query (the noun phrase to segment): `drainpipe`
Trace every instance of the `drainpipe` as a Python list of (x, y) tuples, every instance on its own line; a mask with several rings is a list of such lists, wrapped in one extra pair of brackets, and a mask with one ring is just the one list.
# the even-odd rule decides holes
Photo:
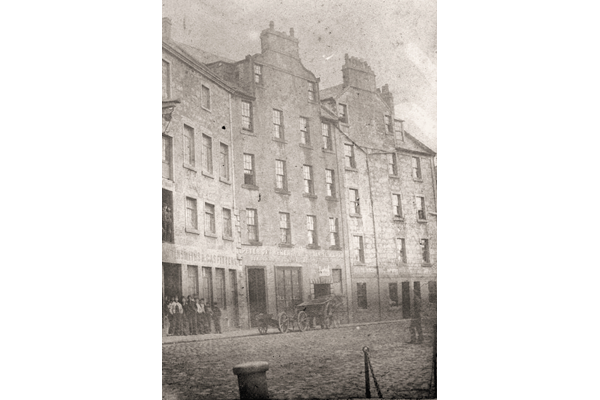
[(375, 252), (376, 267), (377, 273), (378, 302), (379, 310), (379, 320), (382, 321), (381, 295), (380, 284), (380, 267), (378, 257), (377, 239), (374, 208), (372, 189), (370, 169), (369, 158), (369, 154), (365, 149), (367, 171), (369, 187), (369, 192), (371, 204), (372, 219), (373, 227), (373, 232)]
[[(349, 255), (350, 245), (349, 237), (346, 235), (346, 231), (349, 231), (347, 224), (347, 215), (346, 202), (344, 186), (342, 184), (342, 179), (345, 179), (345, 175), (340, 172), (341, 170), (339, 157), (340, 153), (340, 149), (337, 143), (337, 135), (333, 135), (334, 147), (336, 150), (336, 168), (338, 177), (337, 182), (337, 188), (339, 195), (340, 204), (341, 230), (340, 234), (344, 241), (343, 255), (344, 259), (344, 268), (346, 276), (345, 282), (347, 302), (347, 312), (350, 324), (354, 322), (354, 312), (351, 313), (352, 293), (352, 277), (350, 257)], [(343, 134), (343, 131), (335, 124), (333, 124), (334, 128), (338, 130)]]

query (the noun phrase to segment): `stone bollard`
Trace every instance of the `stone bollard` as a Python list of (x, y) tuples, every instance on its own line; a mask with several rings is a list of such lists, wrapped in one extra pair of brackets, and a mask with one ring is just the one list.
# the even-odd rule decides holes
[(241, 400), (256, 399), (269, 399), (266, 376), (266, 372), (269, 368), (268, 362), (260, 361), (255, 362), (250, 362), (237, 365), (233, 368), (233, 373), (238, 376), (238, 383)]

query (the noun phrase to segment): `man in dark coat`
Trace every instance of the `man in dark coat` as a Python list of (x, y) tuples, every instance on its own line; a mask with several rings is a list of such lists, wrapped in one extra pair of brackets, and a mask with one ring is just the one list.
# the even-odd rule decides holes
[(197, 320), (196, 322), (197, 309), (195, 301), (191, 296), (187, 297), (188, 302), (184, 308), (184, 312), (188, 322), (189, 332), (187, 332), (191, 335), (197, 335)]
[(413, 344), (416, 343), (423, 343), (423, 335), (421, 323), (421, 298), (415, 297), (414, 301), (413, 314), (409, 328), (411, 336), (411, 339), (409, 343)]
[(216, 302), (213, 303), (212, 312), (212, 317), (215, 329), (215, 333), (221, 334), (221, 327), (220, 323), (221, 311), (218, 307)]

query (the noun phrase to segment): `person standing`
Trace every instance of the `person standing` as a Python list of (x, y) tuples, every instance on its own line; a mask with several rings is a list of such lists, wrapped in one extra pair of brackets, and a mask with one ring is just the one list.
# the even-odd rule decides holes
[(182, 335), (183, 331), (183, 309), (181, 304), (178, 300), (178, 296), (175, 296), (172, 308), (173, 309), (174, 321), (175, 328), (174, 329), (174, 335)]
[(415, 297), (414, 301), (413, 314), (409, 328), (411, 336), (411, 340), (407, 343), (413, 344), (418, 343), (423, 343), (423, 335), (421, 323), (421, 298)]
[(168, 336), (173, 335), (174, 335), (176, 329), (175, 322), (176, 307), (175, 302), (175, 298), (171, 296), (168, 306), (168, 317), (169, 323)]
[(211, 333), (212, 330), (211, 325), (213, 313), (213, 312), (209, 302), (208, 304), (205, 304), (205, 320), (207, 329), (207, 333)]
[(169, 333), (170, 324), (169, 317), (169, 305), (170, 301), (168, 296), (165, 296), (163, 303), (163, 310), (162, 314), (163, 322), (163, 333), (166, 332), (167, 336)]
[(206, 315), (207, 317), (204, 301), (204, 299), (200, 299), (197, 306), (198, 320), (200, 327), (200, 333), (202, 334), (206, 334), (207, 332)]
[(184, 296), (182, 296), (182, 334), (186, 336), (189, 335), (189, 323), (186, 310), (187, 310), (188, 306), (187, 298)]
[(212, 317), (216, 333), (221, 334), (221, 327), (220, 323), (221, 311), (218, 307), (216, 301), (214, 304), (213, 302), (212, 313)]
[(186, 317), (188, 324), (188, 329), (189, 329), (188, 333), (191, 335), (196, 335), (197, 333), (196, 326), (197, 328), (196, 314), (197, 316), (197, 309), (195, 301), (191, 296), (187, 296), (187, 305), (184, 309), (184, 313)]

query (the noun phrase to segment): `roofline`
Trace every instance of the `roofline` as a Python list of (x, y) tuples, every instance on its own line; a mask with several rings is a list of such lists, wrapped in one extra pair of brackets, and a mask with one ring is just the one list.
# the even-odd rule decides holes
[(425, 149), (427, 151), (420, 152), (415, 150), (405, 149), (399, 146), (397, 148), (402, 150), (404, 151), (416, 153), (423, 153), (427, 154), (428, 153), (433, 156), (437, 155), (437, 153), (421, 142), (408, 132), (404, 130), (404, 134), (407, 135), (419, 145)]
[(175, 41), (167, 41), (163, 40), (162, 43), (163, 49), (170, 53), (181, 61), (185, 63), (192, 68), (205, 75), (217, 84), (230, 93), (235, 94), (254, 99), (254, 97), (242, 92), (237, 89), (232, 87), (217, 75), (205, 65), (197, 60), (183, 49), (176, 45)]

